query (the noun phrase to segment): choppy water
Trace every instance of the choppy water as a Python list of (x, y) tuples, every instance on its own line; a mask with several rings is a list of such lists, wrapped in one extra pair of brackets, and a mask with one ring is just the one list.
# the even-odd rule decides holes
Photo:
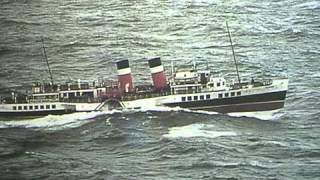
[(55, 80), (60, 81), (82, 78), (92, 80), (98, 77), (116, 78), (114, 62), (126, 58), (130, 60), (136, 84), (151, 82), (145, 59), (149, 57), (161, 56), (168, 70), (172, 59), (177, 64), (182, 65), (193, 60), (206, 63), (218, 73), (225, 74), (229, 77), (235, 77), (230, 47), (225, 28), (225, 21), (228, 21), (235, 45), (237, 57), (240, 62), (240, 73), (243, 78), (260, 77), (279, 77), (288, 76), (290, 80), (290, 87), (285, 108), (275, 112), (220, 115), (215, 113), (196, 112), (180, 109), (164, 109), (160, 111), (81, 113), (24, 120), (7, 119), (0, 122), (0, 179), (7, 179), (320, 179), (320, 124), (319, 120), (320, 54), (320, 2), (315, 0), (258, 1), (250, 0), (151, 0), (139, 1), (123, 0), (119, 1), (85, 0), (72, 1), (26, 0), (22, 1), (1, 0), (0, 5), (0, 88), (24, 85), (48, 79), (41, 51), (41, 35), (45, 40), (48, 54)]

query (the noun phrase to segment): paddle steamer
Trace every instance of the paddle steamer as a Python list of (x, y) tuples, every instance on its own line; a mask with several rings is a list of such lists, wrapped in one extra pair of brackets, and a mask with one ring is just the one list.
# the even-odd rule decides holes
[(96, 81), (91, 83), (84, 81), (71, 82), (62, 84), (49, 84), (34, 83), (29, 93), (23, 93), (13, 92), (8, 96), (1, 98), (0, 111), (0, 116), (20, 115), (24, 116), (29, 115), (36, 115), (59, 114), (86, 111), (97, 111), (116, 108), (137, 109), (148, 106), (149, 107), (165, 106), (186, 108), (194, 110), (199, 110), (214, 111), (223, 113), (234, 112), (246, 112), (275, 110), (283, 107), (285, 102), (286, 94), (288, 87), (288, 79), (242, 82), (234, 82), (228, 83), (224, 77), (217, 77), (209, 70), (197, 70), (195, 67), (187, 69), (178, 69), (174, 71), (170, 78), (167, 78), (162, 64), (160, 58), (153, 58), (148, 61), (152, 77), (153, 85), (134, 86), (128, 59), (117, 62), (118, 76), (118, 81)]
[[(70, 82), (62, 84), (54, 84), (51, 72), (47, 58), (46, 59), (47, 65), (51, 78), (51, 82), (46, 84), (40, 83), (33, 84), (31, 90), (26, 93), (15, 91), (8, 96), (0, 97), (0, 116), (17, 116), (59, 114), (88, 111), (102, 111), (106, 109), (140, 109), (144, 107), (158, 107), (162, 106), (187, 108), (194, 110), (216, 111), (221, 113), (238, 112), (268, 111), (284, 107), (285, 100), (288, 89), (288, 79), (268, 80), (261, 81), (253, 80), (246, 82), (240, 80), (237, 64), (234, 53), (231, 37), (228, 31), (233, 54), (238, 77), (238, 81), (228, 81), (223, 77), (217, 76), (208, 69), (200, 70), (195, 66), (187, 69), (177, 69), (172, 66), (171, 77), (167, 78), (165, 71), (160, 58), (149, 59), (148, 62), (152, 77), (153, 85), (146, 85), (134, 86), (133, 79), (128, 60), (117, 61), (117, 65), (118, 81), (95, 81), (91, 83), (84, 81)], [(45, 57), (46, 57), (45, 49), (43, 45)]]

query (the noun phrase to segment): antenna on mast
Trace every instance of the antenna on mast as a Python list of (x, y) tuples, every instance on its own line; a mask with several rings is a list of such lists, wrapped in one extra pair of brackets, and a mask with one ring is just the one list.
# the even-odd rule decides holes
[(228, 25), (228, 23), (226, 20), (226, 25), (227, 29), (230, 42), (232, 50), (234, 62), (236, 67), (237, 74), (239, 85), (241, 82), (240, 77), (238, 69), (238, 65), (236, 59), (233, 45), (231, 36)]
[(206, 63), (206, 70), (209, 70), (209, 65), (207, 60)]
[(174, 64), (172, 60), (171, 61), (171, 75), (172, 79), (174, 75)]
[(45, 59), (47, 66), (50, 77), (51, 83), (53, 86), (53, 78), (51, 70), (49, 64), (47, 56), (46, 51), (44, 44), (44, 40), (43, 37), (41, 37), (42, 45), (43, 50)]

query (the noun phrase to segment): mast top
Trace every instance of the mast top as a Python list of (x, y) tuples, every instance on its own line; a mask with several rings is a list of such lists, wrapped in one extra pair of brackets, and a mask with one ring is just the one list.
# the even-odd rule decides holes
[(48, 60), (45, 47), (44, 45), (44, 41), (43, 37), (41, 37), (42, 45), (43, 50), (46, 63), (50, 77), (51, 84), (53, 85), (54, 83), (52, 74)]
[(231, 36), (228, 25), (228, 23), (226, 20), (226, 25), (227, 29), (230, 42), (232, 50), (234, 62), (235, 64), (237, 74), (239, 85), (241, 82), (240, 77), (238, 69), (238, 65), (236, 59), (233, 45)]

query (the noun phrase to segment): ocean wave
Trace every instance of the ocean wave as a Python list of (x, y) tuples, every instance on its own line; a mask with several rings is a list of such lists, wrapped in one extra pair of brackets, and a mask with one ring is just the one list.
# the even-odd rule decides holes
[(250, 148), (254, 148), (255, 149), (259, 148), (274, 147), (289, 147), (288, 143), (276, 141), (262, 141), (260, 142), (255, 142), (249, 145)]
[(3, 55), (9, 54), (12, 53), (19, 51), (19, 50), (15, 48), (9, 47), (0, 46), (0, 56)]
[[(226, 160), (227, 161), (209, 161), (206, 159), (205, 159), (195, 162), (192, 163), (191, 166), (192, 169), (203, 168), (209, 169), (214, 168), (239, 168), (244, 167), (264, 169), (269, 169), (274, 167), (274, 165), (272, 165), (272, 166), (264, 162), (256, 160), (242, 161), (234, 162)], [(190, 168), (190, 165), (184, 165), (180, 167), (183, 168)]]
[(253, 112), (246, 112), (230, 113), (226, 114), (232, 117), (249, 117), (258, 119), (263, 120), (277, 120), (281, 118), (281, 117), (285, 114), (280, 111), (282, 110), (274, 110), (272, 111)]
[(5, 19), (3, 23), (7, 24), (8, 25), (32, 25), (34, 26), (41, 25), (41, 23), (34, 21), (30, 21), (19, 19)]
[(182, 8), (188, 6), (186, 7), (191, 6), (207, 6), (216, 4), (220, 2), (221, 4), (220, 0), (219, 2), (216, 0), (170, 0), (171, 5), (173, 5), (173, 6)]
[(320, 5), (319, 1), (311, 1), (309, 2), (305, 2), (301, 4), (296, 5), (296, 7), (310, 10), (320, 9)]
[(192, 168), (215, 168), (219, 167), (230, 168), (236, 168), (240, 167), (247, 166), (258, 168), (266, 169), (270, 168), (270, 167), (258, 161), (254, 160), (246, 162), (206, 162), (208, 161), (194, 163), (192, 164)]
[(99, 47), (103, 44), (95, 43), (90, 44), (89, 42), (85, 42), (75, 41), (73, 42), (69, 42), (66, 44), (64, 44), (61, 46), (66, 48), (69, 47)]
[(309, 150), (305, 150), (305, 152), (300, 152), (295, 154), (294, 156), (298, 158), (319, 158), (320, 156), (320, 149), (313, 149)]
[(211, 138), (215, 138), (223, 136), (234, 136), (238, 135), (234, 132), (230, 131), (214, 131), (209, 129), (211, 129), (215, 126), (212, 125), (198, 124), (197, 124), (186, 125), (188, 126), (175, 127), (169, 128), (169, 130), (168, 134), (163, 135), (163, 137), (171, 139), (172, 138), (187, 138), (200, 137)]
[[(143, 112), (153, 111), (160, 112), (171, 112), (169, 111), (181, 112), (196, 113), (201, 114), (212, 115), (216, 115), (220, 114), (220, 113), (212, 111), (198, 110), (193, 110), (186, 108), (176, 107), (156, 106), (142, 106), (141, 108), (137, 109), (124, 109), (123, 111), (124, 113)], [(235, 117), (245, 117), (254, 118), (262, 120), (277, 120), (281, 118), (284, 114), (281, 110), (271, 110), (273, 111), (245, 112), (241, 112), (227, 113), (228, 116)]]

